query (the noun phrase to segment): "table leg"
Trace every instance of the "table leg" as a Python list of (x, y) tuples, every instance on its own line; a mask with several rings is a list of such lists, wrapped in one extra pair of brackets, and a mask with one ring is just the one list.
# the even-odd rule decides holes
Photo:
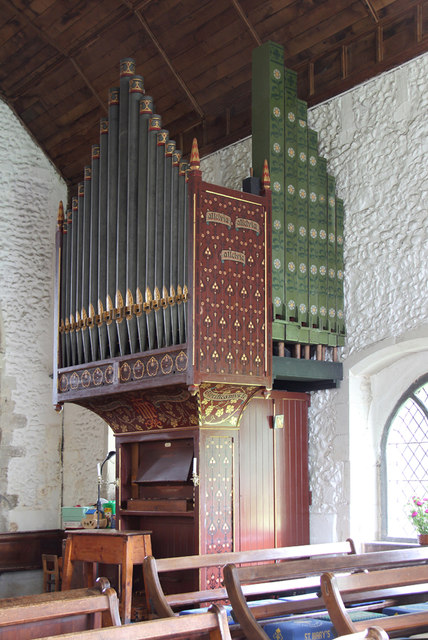
[(73, 573), (73, 564), (71, 560), (72, 550), (72, 541), (69, 537), (66, 541), (62, 573), (62, 585), (61, 589), (66, 590), (70, 589), (72, 575)]
[(123, 624), (128, 624), (131, 620), (132, 591), (133, 575), (132, 544), (124, 545), (124, 555), (121, 570), (121, 604), (123, 620)]
[(83, 564), (83, 573), (84, 585), (90, 588), (94, 586), (97, 575), (97, 563), (93, 562), (86, 562), (86, 560)]

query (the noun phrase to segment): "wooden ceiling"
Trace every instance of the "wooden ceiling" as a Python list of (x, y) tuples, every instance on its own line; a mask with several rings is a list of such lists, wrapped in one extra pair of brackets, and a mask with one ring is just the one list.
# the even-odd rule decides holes
[(192, 138), (197, 135), (201, 156), (249, 135), (251, 131), (251, 54), (253, 49), (268, 40), (283, 44), (285, 51), (285, 64), (298, 72), (299, 97), (313, 105), (428, 50), (428, 0), (0, 0), (0, 94), (14, 110), (69, 184), (73, 185), (82, 179), (84, 165), (89, 163), (91, 146), (99, 140), (99, 119), (107, 114), (108, 89), (119, 84), (119, 61), (127, 56), (136, 59), (137, 73), (144, 76), (145, 91), (154, 98), (157, 113), (162, 114), (162, 124), (186, 155), (189, 151)]

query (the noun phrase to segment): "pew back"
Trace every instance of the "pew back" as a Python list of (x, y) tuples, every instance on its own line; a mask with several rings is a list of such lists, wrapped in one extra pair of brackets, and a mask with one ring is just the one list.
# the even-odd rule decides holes
[[(175, 615), (174, 608), (192, 606), (197, 606), (202, 603), (215, 602), (227, 598), (226, 588), (208, 589), (182, 593), (165, 594), (161, 580), (161, 574), (193, 570), (198, 571), (205, 568), (216, 566), (223, 567), (228, 564), (244, 565), (260, 563), (269, 563), (289, 562), (294, 559), (321, 556), (355, 554), (356, 548), (353, 540), (349, 539), (342, 542), (295, 546), (237, 552), (227, 552), (223, 553), (156, 559), (152, 556), (145, 557), (143, 568), (148, 610), (154, 612), (160, 617), (169, 617)], [(246, 594), (251, 595), (253, 591), (259, 595), (259, 589), (253, 590), (250, 585), (246, 590)]]
[[(428, 565), (424, 563), (417, 566), (402, 567), (349, 575), (336, 575), (330, 572), (321, 575), (321, 585), (322, 595), (332, 622), (338, 634), (353, 633), (357, 631), (361, 631), (369, 622), (356, 622), (351, 619), (346, 604), (349, 600), (364, 602), (369, 598), (402, 597), (402, 599), (418, 599), (421, 595), (423, 599), (428, 600)], [(428, 630), (428, 607), (423, 611), (399, 615), (389, 616), (380, 619), (376, 618), (375, 624), (390, 633), (413, 634)]]
[[(273, 565), (245, 566), (238, 567), (231, 563), (224, 568), (224, 581), (234, 617), (243, 632), (249, 640), (266, 640), (267, 637), (258, 621), (266, 621), (292, 615), (316, 615), (326, 607), (319, 591), (321, 575), (325, 573), (361, 572), (356, 575), (367, 575), (363, 572), (377, 570), (387, 567), (406, 567), (428, 562), (428, 549), (421, 547), (410, 548), (331, 557), (312, 557)], [(246, 590), (249, 586), (253, 587), (253, 595), (282, 597), (276, 601), (250, 607)], [(390, 593), (385, 592), (383, 596), (385, 605), (396, 601), (388, 598), (397, 595), (395, 591)], [(348, 593), (347, 603), (354, 603), (360, 600), (359, 595), (355, 593)], [(292, 593), (297, 594), (303, 590), (310, 591), (297, 597), (286, 597)], [(378, 602), (372, 605), (367, 604), (365, 608), (378, 608)], [(337, 633), (350, 633), (349, 628)]]
[(124, 625), (120, 627), (93, 630), (79, 633), (48, 637), (46, 640), (165, 640), (185, 640), (189, 638), (208, 638), (212, 640), (231, 640), (230, 632), (225, 611), (221, 606), (213, 605), (209, 611), (188, 616), (175, 617), (164, 619), (156, 619)]
[(45, 637), (49, 635), (83, 631), (87, 629), (115, 626), (121, 624), (119, 613), (118, 600), (115, 590), (111, 588), (108, 581), (104, 578), (99, 578), (93, 588), (76, 589), (59, 592), (54, 592), (9, 598), (0, 599), (0, 640), (26, 640)]

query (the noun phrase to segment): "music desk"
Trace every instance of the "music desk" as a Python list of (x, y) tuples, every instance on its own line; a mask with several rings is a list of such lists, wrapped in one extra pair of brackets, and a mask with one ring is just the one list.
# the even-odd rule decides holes
[(131, 616), (132, 588), (133, 568), (134, 564), (142, 564), (145, 556), (151, 554), (151, 536), (149, 531), (133, 531), (110, 529), (79, 529), (77, 530), (67, 530), (67, 536), (63, 563), (62, 590), (70, 589), (74, 566), (74, 562), (79, 561), (83, 562), (85, 580), (87, 581), (87, 586), (93, 586), (96, 575), (96, 563), (121, 565), (121, 580), (120, 611), (123, 623), (129, 623)]

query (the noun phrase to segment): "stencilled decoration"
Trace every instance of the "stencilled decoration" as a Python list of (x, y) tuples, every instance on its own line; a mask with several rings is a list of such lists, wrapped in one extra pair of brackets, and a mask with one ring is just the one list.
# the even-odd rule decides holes
[(58, 394), (65, 399), (68, 392), (75, 391), (90, 390), (96, 388), (107, 388), (117, 384), (121, 385), (132, 384), (138, 381), (161, 377), (168, 385), (168, 377), (177, 373), (185, 373), (188, 368), (188, 359), (186, 351), (180, 347), (176, 347), (167, 354), (159, 353), (148, 355), (142, 354), (138, 357), (125, 357), (119, 360), (116, 374), (113, 365), (107, 362), (85, 367), (80, 367), (74, 370), (65, 370), (60, 373), (58, 380)]
[(267, 297), (267, 250), (265, 232), (267, 223), (266, 208), (244, 196), (240, 199), (220, 190), (201, 189), (198, 211), (194, 211), (194, 236), (199, 239), (194, 248), (195, 289), (194, 324), (198, 329), (194, 334), (194, 363), (200, 375), (212, 381), (232, 382), (238, 375), (243, 382), (255, 384), (265, 376), (268, 364), (269, 338), (269, 324), (266, 319)]
[[(294, 149), (289, 149), (290, 145), (284, 146), (284, 130), (286, 118), (286, 113), (284, 101), (284, 59), (282, 47), (269, 42), (265, 57), (258, 55), (256, 49), (253, 53), (253, 95), (259, 90), (259, 86), (269, 86), (269, 92), (263, 91), (263, 100), (253, 102), (252, 147), (262, 149), (262, 155), (258, 156), (257, 164), (253, 161), (253, 166), (256, 170), (256, 174), (261, 176), (264, 160), (268, 161), (272, 187), (272, 192), (276, 194), (272, 199), (272, 219), (276, 221), (272, 229), (272, 261), (275, 266), (272, 271), (272, 298), (274, 302), (274, 314), (282, 313), (284, 302), (284, 258), (283, 253), (285, 230), (284, 204), (286, 184), (284, 177), (284, 148), (288, 153), (295, 154)], [(253, 124), (261, 118), (264, 123), (259, 122), (259, 127)]]
[[(343, 202), (335, 196), (335, 179), (327, 173), (326, 160), (318, 155), (318, 135), (307, 126), (307, 103), (297, 98), (297, 73), (284, 67), (284, 49), (269, 41), (253, 52), (252, 149), (253, 169), (256, 175), (261, 175), (263, 158), (268, 157), (271, 170), (273, 223), (272, 228), (272, 263), (273, 339), (292, 343), (343, 346), (345, 333), (343, 287)], [(333, 272), (335, 277), (328, 277)]]
[[(204, 527), (205, 553), (218, 553), (229, 552), (233, 550), (233, 479), (233, 436), (211, 436), (206, 438), (203, 454), (206, 470)], [(220, 588), (222, 581), (222, 570), (220, 566), (214, 566), (206, 569), (202, 578), (203, 589)]]
[(199, 425), (198, 406), (197, 399), (186, 388), (174, 387), (163, 387), (158, 390), (142, 391), (130, 391), (103, 397), (102, 403), (98, 402), (96, 398), (92, 398), (83, 402), (76, 402), (95, 412), (109, 424), (115, 434), (181, 428), (193, 428)]
[[(199, 418), (200, 424), (205, 426), (230, 427), (237, 427), (243, 412), (250, 399), (256, 394), (259, 388), (257, 386), (225, 384), (213, 384), (205, 383), (198, 386), (199, 410)], [(247, 357), (244, 353), (242, 357), (244, 363)]]

